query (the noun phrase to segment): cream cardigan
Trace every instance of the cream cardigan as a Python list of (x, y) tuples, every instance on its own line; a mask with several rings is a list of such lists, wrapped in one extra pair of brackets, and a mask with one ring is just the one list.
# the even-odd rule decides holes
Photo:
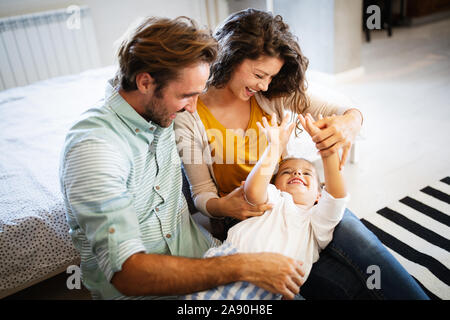
[[(192, 113), (184, 112), (177, 115), (174, 124), (175, 135), (178, 151), (183, 163), (186, 174), (189, 181), (191, 194), (196, 208), (205, 215), (212, 218), (206, 208), (207, 201), (213, 198), (219, 198), (214, 175), (212, 164), (211, 150), (209, 146), (206, 130), (197, 112)], [(309, 108), (302, 110), (302, 114), (311, 113), (316, 119), (319, 114), (326, 116), (334, 114), (339, 115), (344, 113), (348, 109), (341, 105), (322, 99), (308, 91), (308, 98), (310, 102)], [(255, 97), (259, 105), (266, 113), (271, 114), (276, 113), (278, 120), (287, 112), (293, 115), (288, 106), (296, 102), (291, 98), (277, 98), (270, 100), (266, 98), (260, 93), (256, 93)], [(284, 154), (283, 157), (296, 153), (294, 149), (299, 147), (299, 143), (295, 143), (295, 141), (290, 141)], [(297, 139), (293, 133), (290, 140)], [(291, 117), (292, 122), (295, 117)]]

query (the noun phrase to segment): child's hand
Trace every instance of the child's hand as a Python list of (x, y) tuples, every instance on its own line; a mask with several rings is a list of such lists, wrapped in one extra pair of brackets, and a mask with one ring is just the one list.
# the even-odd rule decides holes
[(276, 119), (276, 114), (273, 112), (270, 125), (267, 120), (264, 116), (262, 120), (263, 126), (258, 122), (257, 123), (258, 128), (264, 133), (267, 139), (269, 144), (278, 146), (280, 153), (284, 150), (288, 142), (292, 132), (295, 125), (295, 121), (288, 126), (289, 117), (288, 113), (284, 118), (279, 126), (278, 126)]
[[(312, 116), (308, 113), (307, 114), (305, 118), (302, 114), (297, 115), (300, 122), (303, 127), (308, 133), (311, 137), (320, 132), (320, 129), (316, 126), (314, 124), (314, 120)], [(322, 119), (322, 115), (319, 115), (319, 119)]]
[[(303, 127), (308, 133), (311, 137), (312, 137), (317, 134), (321, 131), (314, 123), (314, 120), (312, 116), (308, 113), (305, 118), (303, 115), (299, 114), (298, 118), (300, 122)], [(320, 113), (319, 118), (319, 120), (323, 119), (322, 115)], [(329, 157), (327, 156), (332, 155), (330, 154), (326, 156)]]

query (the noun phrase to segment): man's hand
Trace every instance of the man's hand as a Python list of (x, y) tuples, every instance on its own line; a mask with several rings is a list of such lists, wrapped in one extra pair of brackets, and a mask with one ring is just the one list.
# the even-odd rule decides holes
[(293, 299), (295, 295), (299, 293), (301, 285), (305, 282), (303, 278), (305, 274), (302, 262), (277, 253), (267, 253), (246, 254), (246, 262), (244, 266), (246, 269), (245, 273), (249, 274), (244, 280), (252, 283), (264, 289), (276, 294), (281, 294), (286, 299)]

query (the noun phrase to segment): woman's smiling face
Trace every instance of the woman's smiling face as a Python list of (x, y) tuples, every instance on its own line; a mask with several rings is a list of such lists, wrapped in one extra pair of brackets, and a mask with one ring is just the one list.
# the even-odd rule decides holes
[(249, 100), (257, 91), (267, 91), (268, 88), (273, 77), (275, 77), (281, 69), (285, 61), (277, 57), (270, 57), (264, 55), (255, 60), (246, 59), (238, 66), (236, 68), (226, 86), (232, 91), (235, 96), (242, 100)]

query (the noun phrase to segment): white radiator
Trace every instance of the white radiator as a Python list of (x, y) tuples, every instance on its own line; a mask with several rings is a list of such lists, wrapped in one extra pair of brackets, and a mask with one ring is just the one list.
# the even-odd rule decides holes
[(100, 62), (91, 14), (89, 8), (85, 6), (71, 6), (66, 9), (57, 10), (4, 18), (0, 18), (0, 90), (26, 85), (37, 81), (64, 75), (78, 73), (87, 69), (99, 67)]

